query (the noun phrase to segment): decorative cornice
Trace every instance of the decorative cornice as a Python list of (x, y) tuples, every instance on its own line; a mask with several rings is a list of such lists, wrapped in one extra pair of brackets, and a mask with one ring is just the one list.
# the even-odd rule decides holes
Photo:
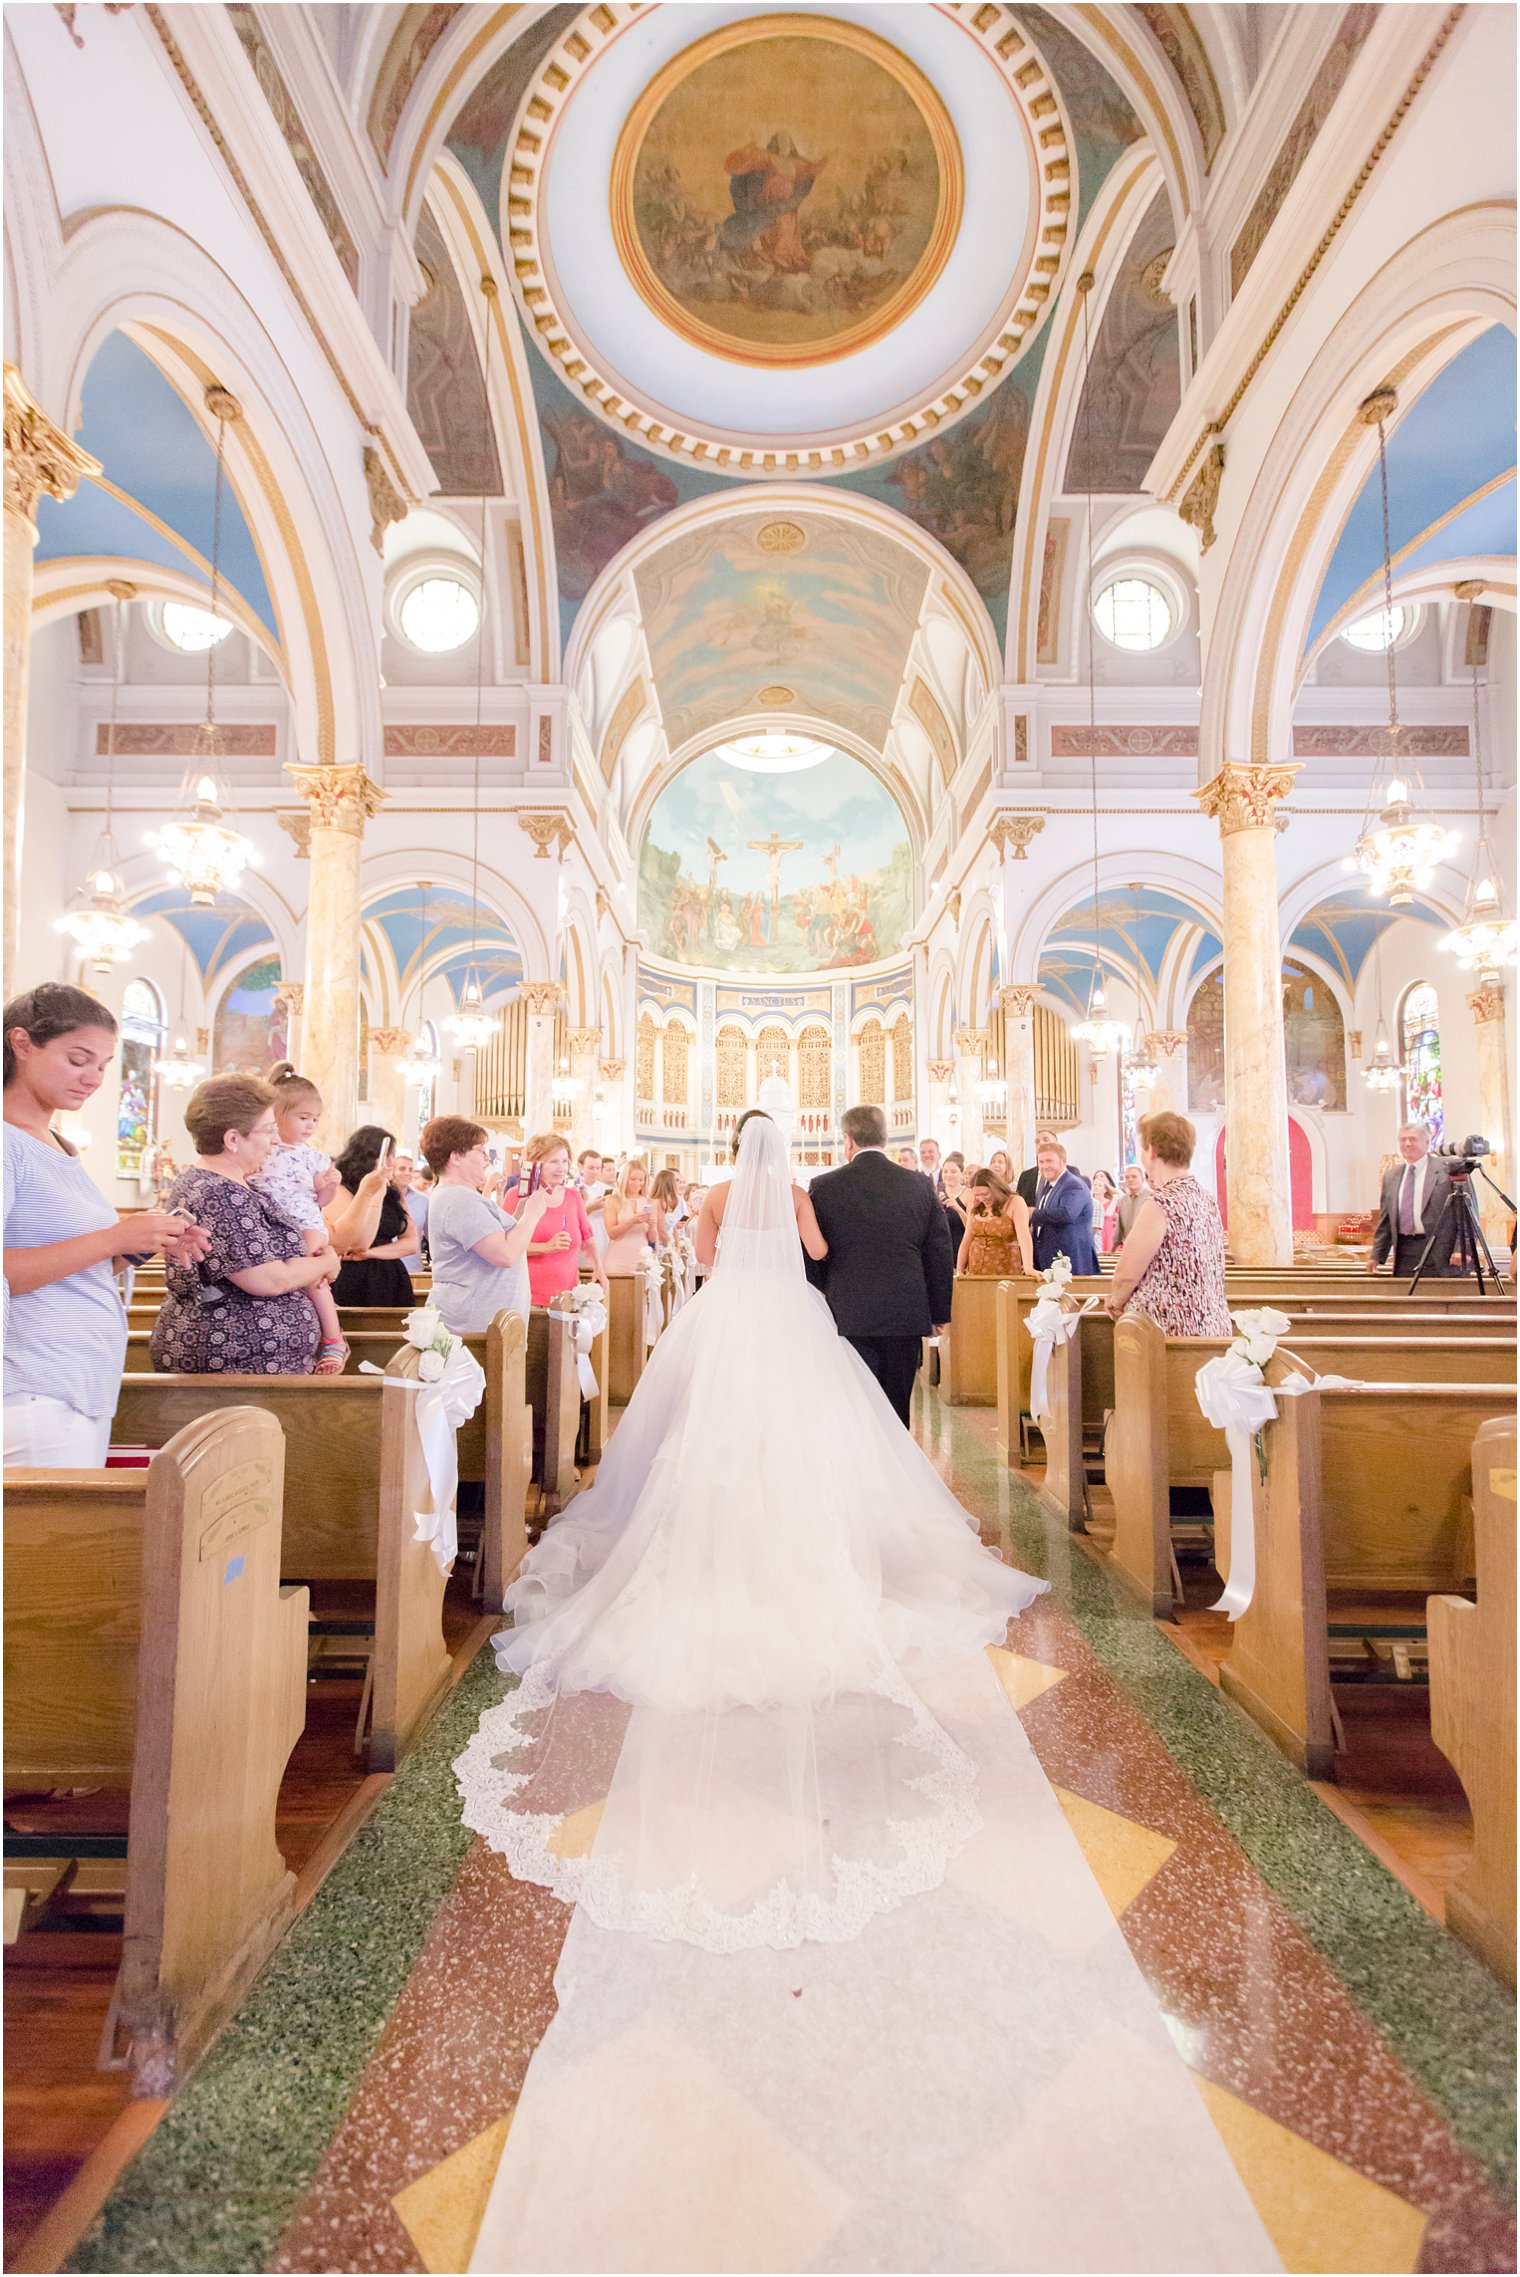
[(551, 845), (557, 846), (557, 858), (561, 860), (574, 838), (573, 824), (564, 812), (519, 812), (516, 817), (519, 825), (535, 846), (535, 859), (548, 859)]
[(353, 292), (359, 292), (360, 266), (358, 251), (329, 180), (317, 160), (313, 139), (300, 116), (299, 109), (263, 33), (255, 7), (248, 5), (232, 5), (225, 10), (318, 216)]
[[(117, 722), (114, 745), (116, 756), (194, 756), (202, 731), (198, 722), (133, 722)], [(217, 749), (221, 756), (273, 758), (277, 752), (278, 730), (271, 724), (225, 722), (217, 721)], [(107, 722), (96, 723), (96, 753), (104, 756), (111, 731)]]
[(393, 724), (384, 728), (383, 747), (385, 758), (434, 757), (511, 758), (516, 755), (516, 726), (509, 722), (480, 724)]
[(1000, 991), (1001, 1007), (1007, 1019), (1026, 1020), (1032, 1018), (1037, 999), (1037, 988), (1030, 984), (1010, 984), (1002, 987)]
[(367, 444), (363, 454), (363, 464), (369, 505), (372, 517), (371, 542), (377, 553), (383, 553), (385, 531), (391, 525), (404, 520), (408, 511), (408, 503), (393, 481), (380, 452)]
[(1276, 803), (1290, 794), (1299, 767), (1293, 763), (1227, 763), (1211, 780), (1194, 794), (1205, 817), (1218, 820), (1222, 838), (1251, 827), (1277, 827)]
[(716, 472), (746, 477), (823, 475), (879, 461), (934, 434), (977, 403), (1026, 349), (1053, 304), (1072, 229), (1071, 198), (1075, 168), (1061, 96), (1038, 50), (1029, 44), (1013, 10), (989, 0), (951, 0), (948, 11), (1000, 73), (1024, 123), (1036, 164), (1028, 265), (1002, 329), (971, 365), (907, 413), (829, 444), (746, 445), (671, 425), (667, 416), (632, 400), (592, 362), (587, 342), (573, 334), (557, 303), (553, 267), (542, 241), (543, 166), (559, 116), (584, 75), (638, 14), (628, 0), (605, 0), (579, 13), (541, 63), (520, 106), (506, 173), (505, 217), (508, 253), (521, 314), (564, 385), (625, 433), (657, 453)]
[(989, 822), (988, 836), (1003, 859), (1026, 860), (1031, 842), (1045, 828), (1045, 817), (1035, 813), (1006, 811), (995, 814)]
[(532, 1017), (543, 1018), (553, 1017), (561, 1006), (563, 990), (557, 981), (525, 981), (520, 985), (519, 994)]
[(296, 860), (309, 860), (312, 815), (309, 809), (277, 811), (275, 817), (277, 824), (292, 840)]
[(1468, 994), (1466, 1001), (1478, 1025), (1503, 1021), (1505, 1006), (1505, 991), (1501, 981), (1489, 980), (1481, 983), (1477, 989)]
[(35, 532), (36, 503), (43, 494), (61, 501), (71, 498), (81, 480), (102, 473), (101, 463), (78, 445), (46, 416), (24, 385), (15, 366), (4, 365), (4, 511), (19, 514)]
[(388, 794), (370, 778), (361, 762), (348, 765), (312, 766), (286, 765), (295, 785), (308, 802), (312, 830), (332, 830), (362, 838), (365, 822), (379, 812)]
[(1209, 450), (1197, 475), (1180, 502), (1178, 509), (1180, 519), (1198, 532), (1201, 553), (1206, 552), (1214, 543), (1216, 534), (1213, 517), (1217, 505), (1225, 462), (1223, 445), (1216, 443)]

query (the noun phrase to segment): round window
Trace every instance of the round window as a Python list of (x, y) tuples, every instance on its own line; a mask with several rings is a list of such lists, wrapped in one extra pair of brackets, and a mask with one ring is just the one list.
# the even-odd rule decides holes
[(1160, 586), (1147, 579), (1132, 575), (1117, 577), (1101, 588), (1093, 603), (1094, 618), (1102, 635), (1114, 646), (1133, 653), (1147, 653), (1160, 648), (1171, 636), (1175, 622), (1173, 603)]
[(222, 644), (235, 629), (229, 621), (193, 605), (174, 601), (165, 601), (159, 611), (159, 628), (164, 639), (174, 648), (187, 653), (203, 653)]
[(397, 623), (404, 639), (417, 650), (428, 655), (445, 655), (461, 649), (475, 636), (481, 621), (480, 603), (474, 590), (457, 578), (442, 574), (422, 577), (404, 593), (397, 611)]
[(1345, 627), (1341, 636), (1346, 643), (1361, 652), (1380, 654), (1397, 645), (1412, 628), (1414, 611), (1396, 604), (1390, 609), (1380, 608), (1372, 614)]

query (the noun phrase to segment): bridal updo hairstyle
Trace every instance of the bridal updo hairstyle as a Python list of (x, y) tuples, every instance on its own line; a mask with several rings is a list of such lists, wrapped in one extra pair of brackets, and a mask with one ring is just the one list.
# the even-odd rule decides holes
[(740, 1117), (736, 1125), (731, 1145), (732, 1158), (737, 1160), (743, 1131), (746, 1125), (754, 1119), (773, 1120), (765, 1111), (757, 1107), (746, 1110)]

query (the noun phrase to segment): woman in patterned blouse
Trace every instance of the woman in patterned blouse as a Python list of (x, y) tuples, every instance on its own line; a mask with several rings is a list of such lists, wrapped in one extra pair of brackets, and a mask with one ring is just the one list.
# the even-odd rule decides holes
[(249, 1184), (263, 1166), (276, 1135), (273, 1093), (256, 1077), (228, 1074), (203, 1082), (191, 1095), (184, 1118), (199, 1159), (176, 1178), (168, 1203), (211, 1233), (211, 1247), (197, 1265), (168, 1261), (166, 1297), (152, 1333), (151, 1354), (155, 1370), (191, 1373), (311, 1374), (320, 1341), (320, 1325), (309, 1291), (338, 1272), (336, 1251), (308, 1257), (301, 1232)]
[(1197, 1130), (1181, 1114), (1162, 1112), (1140, 1118), (1140, 1154), (1149, 1190), (1118, 1255), (1107, 1311), (1116, 1316), (1126, 1311), (1152, 1318), (1169, 1336), (1228, 1337), (1231, 1328), (1225, 1290), (1224, 1234), (1217, 1203), (1190, 1173)]

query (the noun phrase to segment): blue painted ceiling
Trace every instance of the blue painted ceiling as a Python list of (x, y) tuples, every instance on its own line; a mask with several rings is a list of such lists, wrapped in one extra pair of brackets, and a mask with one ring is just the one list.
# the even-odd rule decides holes
[[(488, 905), (474, 903), (467, 891), (443, 885), (432, 886), (425, 893), (420, 884), (397, 888), (367, 906), (364, 915), (366, 923), (378, 925), (386, 937), (405, 992), (412, 989), (424, 971), (444, 974), (456, 1002), (473, 961), (487, 999), (497, 998), (518, 987), (523, 975), (522, 959), (510, 930)], [(365, 977), (372, 978), (368, 955), (360, 959)], [(472, 920), (476, 947), (472, 956)]]
[[(73, 499), (62, 503), (43, 497), (38, 508), (38, 559), (71, 558), (100, 554), (142, 559), (205, 579), (206, 573), (184, 548), (211, 560), (216, 452), (180, 396), (146, 354), (122, 333), (112, 332), (96, 353), (84, 382), (79, 442), (100, 460), (105, 477), (168, 527), (169, 536), (93, 482), (83, 482)], [(251, 531), (229, 480), (224, 483), (221, 561), (223, 577), (276, 637), (275, 613)]]
[(1295, 928), (1288, 946), (1314, 955), (1353, 990), (1379, 936), (1403, 915), (1445, 931), (1449, 921), (1419, 902), (1396, 912), (1384, 906), (1372, 904), (1353, 893), (1322, 902)]
[[(1389, 431), (1387, 444), (1390, 535), (1396, 569), (1480, 552), (1515, 555), (1516, 338), (1506, 327), (1495, 325), (1471, 342), (1439, 375)], [(1347, 519), (1320, 588), (1309, 632), (1310, 646), (1338, 611), (1378, 574), (1383, 557), (1379, 472), (1374, 464)], [(1508, 473), (1509, 483), (1457, 514), (1476, 493)], [(1376, 589), (1368, 593), (1368, 613), (1377, 606)]]
[(229, 967), (241, 966), (260, 949), (270, 947), (272, 938), (265, 920), (249, 906), (232, 896), (223, 896), (211, 907), (192, 906), (181, 888), (167, 885), (132, 905), (138, 917), (157, 916), (167, 921), (185, 942), (205, 982), (209, 983)]

